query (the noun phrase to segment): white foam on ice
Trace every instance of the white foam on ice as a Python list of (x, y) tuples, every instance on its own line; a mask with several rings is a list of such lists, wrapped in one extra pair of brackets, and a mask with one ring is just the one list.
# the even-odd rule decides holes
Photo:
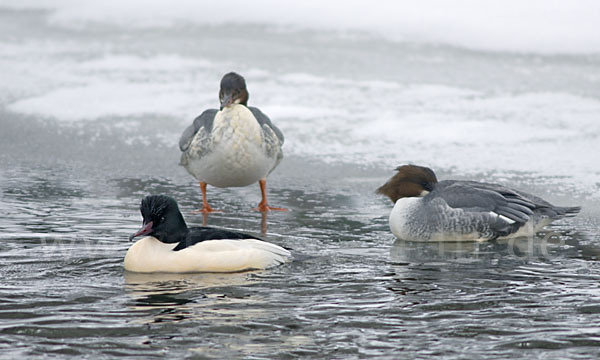
[[(195, 110), (198, 105), (216, 98), (216, 95), (200, 88), (206, 74), (211, 81), (210, 62), (202, 59), (191, 59), (173, 55), (142, 58), (137, 56), (109, 55), (103, 57), (80, 62), (62, 60), (57, 62), (46, 60), (39, 64), (28, 63), (24, 65), (14, 61), (7, 64), (27, 73), (14, 82), (32, 92), (33, 96), (23, 97), (9, 104), (6, 109), (15, 112), (73, 123), (112, 116), (117, 117), (138, 117), (149, 114), (159, 116), (166, 115), (170, 116), (187, 115)], [(45, 91), (40, 92), (34, 91), (46, 77), (50, 77), (52, 81), (45, 85)], [(15, 74), (24, 74), (21, 72), (7, 72)]]

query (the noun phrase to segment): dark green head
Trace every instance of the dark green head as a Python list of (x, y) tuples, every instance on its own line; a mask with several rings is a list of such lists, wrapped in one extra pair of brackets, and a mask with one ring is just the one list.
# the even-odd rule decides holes
[(144, 198), (141, 203), (140, 208), (143, 218), (143, 227), (137, 232), (129, 237), (130, 241), (137, 236), (145, 235), (152, 236), (164, 243), (178, 243), (186, 236), (189, 230), (175, 200), (169, 196), (163, 195), (151, 195)]

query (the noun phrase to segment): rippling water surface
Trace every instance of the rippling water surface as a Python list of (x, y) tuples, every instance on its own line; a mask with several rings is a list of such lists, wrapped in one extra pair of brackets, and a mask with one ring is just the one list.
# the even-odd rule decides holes
[[(132, 24), (108, 21), (67, 2), (58, 13), (29, 1), (24, 8), (0, 7), (0, 196), (0, 357), (73, 357), (322, 358), (591, 358), (600, 356), (600, 169), (596, 154), (600, 151), (600, 58), (595, 55), (488, 52), (436, 44), (395, 41), (359, 31), (342, 32), (237, 23)], [(164, 193), (176, 197), (189, 224), (200, 225), (203, 217), (191, 214), (201, 203), (199, 187), (178, 164), (177, 136), (203, 108), (216, 105), (219, 77), (233, 68), (247, 77), (251, 103), (264, 109), (286, 134), (285, 159), (269, 179), (270, 202), (291, 211), (263, 216), (250, 210), (259, 202), (259, 185), (236, 189), (209, 189), (211, 205), (225, 211), (208, 217), (208, 224), (261, 234), (270, 241), (294, 250), (295, 261), (270, 270), (230, 274), (139, 274), (123, 272), (122, 260), (130, 244), (126, 238), (140, 226), (139, 201), (147, 194)], [(392, 204), (373, 193), (392, 173), (393, 167), (408, 161), (433, 166), (439, 177), (494, 181), (536, 193), (557, 204), (584, 206), (579, 217), (557, 222), (532, 239), (478, 243), (423, 244), (395, 241), (386, 221)]]

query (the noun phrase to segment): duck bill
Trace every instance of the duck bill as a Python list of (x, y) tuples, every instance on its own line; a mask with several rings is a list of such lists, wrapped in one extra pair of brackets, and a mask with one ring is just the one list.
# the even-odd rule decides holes
[(232, 94), (229, 94), (225, 93), (221, 101), (221, 103), (220, 110), (232, 104), (233, 104), (233, 99)]
[(129, 236), (129, 241), (132, 241), (135, 237), (150, 234), (153, 230), (153, 222), (151, 221), (146, 224), (137, 232)]

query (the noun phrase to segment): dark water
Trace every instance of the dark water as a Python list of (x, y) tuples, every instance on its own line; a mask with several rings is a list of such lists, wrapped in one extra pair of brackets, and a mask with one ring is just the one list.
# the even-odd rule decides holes
[[(287, 158), (269, 181), (272, 204), (289, 208), (291, 212), (268, 214), (267, 240), (293, 249), (297, 260), (272, 270), (232, 274), (136, 274), (123, 272), (122, 260), (128, 247), (127, 236), (141, 225), (137, 207), (142, 196), (152, 193), (168, 193), (178, 198), (189, 223), (200, 224), (203, 218), (189, 213), (200, 204), (199, 188), (173, 160), (178, 155), (175, 147), (128, 146), (104, 147), (112, 135), (100, 135), (97, 144), (77, 152), (68, 130), (60, 134), (48, 131), (42, 143), (57, 150), (56, 154), (28, 148), (14, 131), (3, 139), (0, 215), (0, 325), (2, 358), (42, 356), (109, 358), (122, 356), (224, 358), (357, 358), (361, 357), (402, 358), (588, 358), (600, 355), (600, 272), (597, 221), (585, 213), (574, 219), (558, 223), (534, 239), (476, 244), (427, 244), (395, 242), (386, 225), (390, 204), (372, 192), (389, 174), (381, 169), (324, 164), (295, 157)], [(209, 217), (208, 224), (261, 233), (261, 216), (249, 209), (259, 200), (257, 187), (209, 191), (213, 205), (226, 211)], [(12, 115), (2, 117), (3, 130), (24, 121)]]
[[(592, 159), (600, 132), (597, 127), (568, 128), (578, 117), (593, 118), (597, 112), (598, 83), (589, 73), (599, 69), (598, 57), (543, 57), (509, 54), (491, 54), (415, 44), (391, 45), (380, 39), (344, 38), (314, 32), (286, 31), (255, 26), (200, 26), (121, 31), (106, 26), (63, 30), (46, 21), (47, 12), (0, 10), (1, 74), (9, 80), (0, 84), (0, 358), (48, 357), (52, 358), (181, 357), (219, 359), (328, 358), (563, 359), (600, 357), (600, 232), (597, 172)], [(189, 224), (200, 225), (204, 219), (191, 213), (201, 202), (199, 186), (178, 164), (177, 136), (205, 102), (216, 101), (215, 84), (203, 82), (236, 65), (248, 70), (257, 85), (251, 99), (277, 105), (297, 101), (276, 121), (286, 132), (286, 158), (268, 180), (270, 203), (291, 211), (263, 216), (250, 210), (260, 201), (258, 185), (236, 189), (208, 189), (211, 205), (225, 212), (209, 216), (208, 224), (260, 234), (266, 224), (266, 240), (293, 249), (295, 261), (270, 270), (231, 274), (136, 274), (123, 272), (122, 260), (130, 244), (126, 238), (142, 224), (138, 206), (143, 195), (163, 193), (176, 197)], [(391, 163), (421, 160), (444, 163), (437, 173), (441, 179), (454, 174), (474, 180), (490, 180), (489, 161), (503, 183), (533, 192), (559, 204), (584, 206), (579, 217), (557, 222), (532, 239), (478, 243), (421, 244), (395, 241), (386, 221), (392, 204), (373, 193), (391, 174)], [(432, 136), (414, 127), (410, 137), (418, 140), (394, 152), (396, 144), (369, 139), (368, 128), (352, 129), (371, 120), (372, 109), (383, 106), (398, 88), (338, 85), (329, 88), (328, 81), (338, 77), (356, 80), (393, 81), (477, 88), (486, 96), (442, 97), (443, 102), (461, 101), (450, 120), (488, 119), (511, 103), (511, 97), (494, 92), (566, 92), (590, 97), (582, 111), (574, 94), (558, 98), (569, 104), (561, 112), (569, 142), (558, 142), (555, 134), (525, 137), (522, 150), (502, 152), (517, 147), (506, 138), (488, 147), (461, 142), (441, 130), (433, 148), (426, 145)], [(86, 82), (115, 85), (103, 95), (140, 82), (139, 90), (170, 82), (200, 98), (190, 109), (177, 107), (179, 97), (167, 98), (166, 110), (174, 115), (131, 111), (129, 101), (90, 102), (91, 121), (78, 103), (78, 92), (97, 97), (96, 88), (77, 87)], [(417, 103), (424, 124), (442, 125), (445, 108), (428, 99), (439, 90), (417, 90), (414, 101), (383, 109), (399, 119)], [(213, 65), (184, 72), (161, 69), (138, 73), (133, 67), (149, 65), (143, 60), (166, 54), (208, 58)], [(512, 125), (510, 118), (520, 116), (536, 130), (554, 118), (555, 110), (526, 100), (498, 123)], [(323, 76), (330, 80), (289, 85), (283, 74), (299, 72)], [(314, 104), (351, 108), (350, 113), (310, 114)], [(485, 159), (480, 171), (462, 172), (464, 164), (452, 157)], [(106, 58), (110, 71), (86, 68), (80, 62)], [(563, 155), (540, 156), (531, 162), (519, 155), (540, 154), (562, 145)], [(132, 91), (122, 97), (145, 106), (154, 101)], [(548, 176), (555, 161), (557, 173), (565, 174), (563, 163), (573, 167), (573, 176)], [(133, 66), (121, 63), (121, 54), (134, 55)], [(40, 102), (13, 103), (40, 95)], [(406, 154), (415, 144), (420, 146), (414, 158)], [(497, 131), (497, 123), (482, 123), (491, 132)], [(353, 112), (359, 112), (360, 121), (351, 123)], [(531, 173), (513, 170), (531, 165)], [(305, 131), (309, 123), (319, 135)], [(28, 113), (27, 104), (40, 107)], [(320, 150), (329, 151), (325, 162)], [(383, 162), (364, 161), (376, 157)]]

